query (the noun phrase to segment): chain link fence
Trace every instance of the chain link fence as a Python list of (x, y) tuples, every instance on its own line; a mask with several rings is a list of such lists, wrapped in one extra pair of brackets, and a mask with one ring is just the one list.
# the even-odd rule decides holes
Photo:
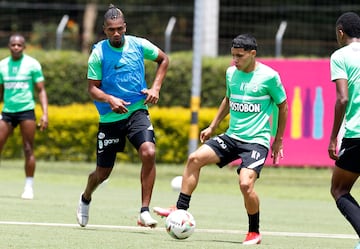
[[(352, 11), (360, 13), (360, 2), (345, 0), (341, 1), (307, 0), (279, 1), (262, 0), (244, 1), (234, 0), (220, 0), (218, 51), (219, 55), (228, 55), (232, 38), (241, 33), (251, 33), (257, 38), (259, 45), (258, 55), (264, 57), (273, 57), (275, 53), (275, 37), (281, 21), (286, 21), (287, 25), (282, 42), (282, 56), (287, 57), (303, 56), (308, 57), (327, 57), (337, 48), (334, 25), (338, 16), (345, 11)], [(85, 4), (57, 2), (20, 2), (0, 1), (0, 46), (5, 47), (8, 41), (8, 37), (11, 33), (20, 32), (26, 36), (30, 45), (46, 49), (56, 49), (56, 27), (64, 15), (69, 15), (69, 21), (64, 31), (62, 45), (64, 49), (77, 50), (81, 51), (84, 12)], [(170, 3), (166, 1), (150, 1), (146, 4), (128, 4), (125, 0), (119, 6), (124, 12), (128, 26), (128, 33), (148, 38), (164, 50), (165, 42), (165, 29), (171, 17), (176, 17), (176, 21), (171, 38), (171, 52), (177, 51), (192, 50), (194, 0), (175, 0)], [(103, 38), (102, 25), (104, 13), (109, 5), (104, 3), (99, 3), (97, 20), (95, 26), (94, 42)]]

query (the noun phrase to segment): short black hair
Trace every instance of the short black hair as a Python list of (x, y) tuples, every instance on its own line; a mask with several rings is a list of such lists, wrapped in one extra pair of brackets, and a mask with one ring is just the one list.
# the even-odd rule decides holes
[(11, 40), (15, 38), (19, 38), (23, 40), (24, 44), (26, 43), (26, 39), (25, 38), (22, 34), (18, 33), (16, 33), (12, 34), (9, 38), (9, 45), (11, 41)]
[(120, 18), (124, 20), (125, 22), (125, 18), (121, 10), (114, 5), (112, 4), (110, 4), (108, 8), (108, 9), (104, 15), (104, 22), (108, 20), (115, 20)]
[(359, 15), (354, 12), (346, 12), (339, 17), (336, 23), (336, 27), (341, 30), (350, 37), (353, 38), (360, 38), (360, 19)]
[(232, 47), (235, 48), (242, 48), (246, 51), (253, 50), (257, 50), (257, 44), (256, 40), (254, 36), (250, 34), (241, 34), (234, 38), (232, 42)]

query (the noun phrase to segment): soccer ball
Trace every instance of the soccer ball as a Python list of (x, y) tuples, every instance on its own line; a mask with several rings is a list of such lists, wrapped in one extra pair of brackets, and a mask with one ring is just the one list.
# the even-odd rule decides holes
[(173, 178), (171, 182), (171, 186), (174, 191), (179, 191), (181, 190), (182, 182), (182, 176), (177, 176)]
[(179, 209), (172, 212), (169, 215), (166, 219), (165, 224), (166, 230), (167, 232), (172, 238), (181, 240), (190, 237), (193, 233), (195, 229), (196, 224), (194, 218), (188, 211)]

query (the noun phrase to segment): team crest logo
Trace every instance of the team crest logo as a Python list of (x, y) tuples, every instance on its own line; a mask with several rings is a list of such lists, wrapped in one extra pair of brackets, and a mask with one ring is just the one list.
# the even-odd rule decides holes
[(102, 132), (101, 131), (98, 135), (98, 139), (104, 139), (105, 138), (105, 134)]

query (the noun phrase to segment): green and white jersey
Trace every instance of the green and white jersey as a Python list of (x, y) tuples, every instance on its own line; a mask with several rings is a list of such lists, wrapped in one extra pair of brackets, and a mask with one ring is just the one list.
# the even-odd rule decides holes
[(346, 107), (345, 118), (345, 131), (344, 138), (359, 138), (360, 136), (360, 70), (360, 42), (353, 42), (346, 46), (341, 48), (334, 52), (331, 56), (330, 62), (331, 70), (331, 80), (334, 81), (338, 79), (346, 79), (348, 82), (348, 103)]
[(263, 64), (258, 62), (256, 69), (252, 72), (248, 73), (239, 70), (234, 66), (228, 67), (226, 74), (226, 82), (227, 90), (226, 95), (229, 99), (230, 115), (230, 122), (226, 134), (235, 139), (250, 143), (257, 143), (269, 148), (270, 146), (270, 125), (269, 121), (270, 117), (273, 112), (274, 104), (279, 104), (286, 100), (286, 92), (281, 82), (279, 74), (271, 68)]
[(23, 55), (21, 59), (14, 61), (11, 56), (8, 57), (0, 61), (0, 84), (3, 84), (4, 88), (3, 103), (4, 101), (3, 112), (7, 112), (12, 113), (30, 110), (33, 110), (35, 107), (34, 90), (34, 85), (39, 82), (43, 82), (44, 78), (41, 66), (39, 62), (35, 59), (27, 55)]

